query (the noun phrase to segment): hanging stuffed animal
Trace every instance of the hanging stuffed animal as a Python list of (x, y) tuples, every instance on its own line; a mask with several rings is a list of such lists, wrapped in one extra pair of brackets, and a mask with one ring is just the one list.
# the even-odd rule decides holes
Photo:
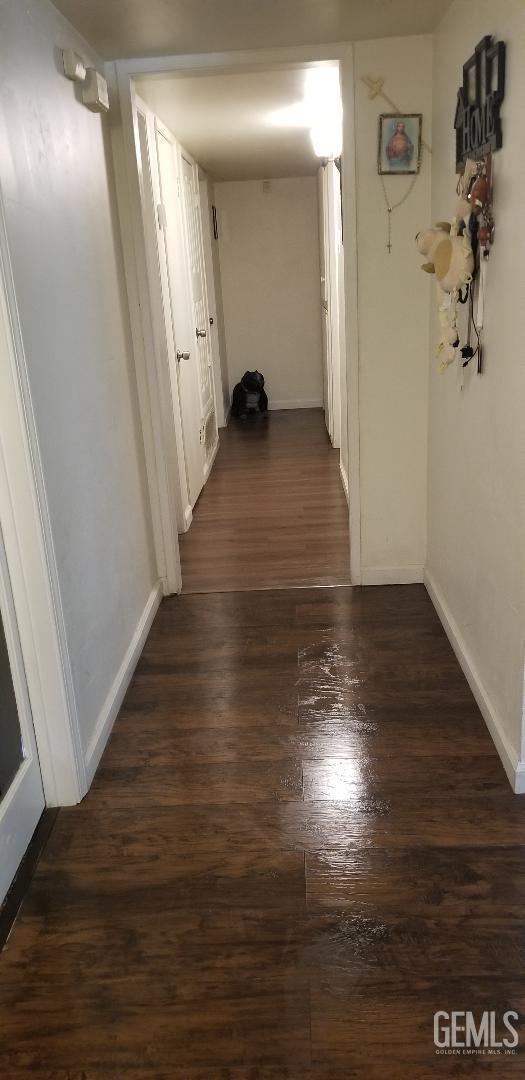
[(453, 231), (453, 226), (447, 222), (440, 222), (434, 227), (417, 234), (416, 241), (418, 249), (428, 260), (421, 266), (425, 272), (435, 274), (436, 278), (441, 332), (441, 338), (437, 352), (443, 369), (453, 362), (459, 342), (459, 336), (457, 324), (457, 307), (461, 289), (471, 281), (474, 268), (474, 258), (470, 241), (466, 229), (460, 236)]
[[(458, 201), (452, 223), (440, 222), (435, 227), (416, 234), (416, 245), (427, 260), (422, 267), (424, 271), (436, 274), (441, 338), (437, 351), (443, 371), (454, 360), (460, 343), (458, 328), (458, 304), (469, 300), (468, 331), (466, 345), (460, 350), (464, 367), (474, 356), (478, 356), (478, 374), (481, 370), (484, 281), (487, 261), (494, 235), (494, 221), (492, 211), (492, 158), (490, 152), (481, 161), (467, 160), (457, 186)], [(474, 318), (473, 277), (479, 282), (477, 290), (477, 314)], [(477, 336), (477, 348), (471, 346), (471, 329)]]
[(428, 261), (421, 268), (428, 273), (435, 273), (438, 285), (445, 293), (451, 293), (456, 289), (460, 289), (471, 280), (474, 264), (472, 248), (467, 234), (458, 235), (452, 234), (452, 226), (448, 223), (439, 223), (434, 227), (417, 234), (416, 241), (419, 251), (426, 256)]

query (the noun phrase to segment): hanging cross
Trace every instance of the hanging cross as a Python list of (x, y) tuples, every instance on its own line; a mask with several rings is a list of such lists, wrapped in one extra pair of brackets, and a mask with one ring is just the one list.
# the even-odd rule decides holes
[[(385, 80), (382, 78), (375, 79), (369, 76), (361, 76), (361, 81), (366, 85), (369, 92), (368, 97), (372, 100), (379, 96), (393, 109), (395, 113), (402, 115), (401, 111), (394, 101), (386, 94), (383, 88)], [(430, 146), (422, 137), (421, 143), (429, 153), (433, 153)]]

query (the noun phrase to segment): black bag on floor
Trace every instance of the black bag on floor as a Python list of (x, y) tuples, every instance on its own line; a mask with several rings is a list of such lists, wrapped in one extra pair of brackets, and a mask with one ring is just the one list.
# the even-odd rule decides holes
[(232, 401), (232, 415), (243, 419), (250, 413), (268, 413), (268, 398), (264, 388), (265, 382), (263, 374), (256, 370), (245, 372), (240, 382), (234, 387)]

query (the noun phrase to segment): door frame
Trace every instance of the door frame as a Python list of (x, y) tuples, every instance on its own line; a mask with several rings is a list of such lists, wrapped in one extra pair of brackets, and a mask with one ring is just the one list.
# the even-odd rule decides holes
[(0, 468), (4, 471), (7, 483), (1, 485), (0, 510), (5, 556), (33, 723), (46, 806), (72, 805), (80, 801), (88, 787), (59, 583), (58, 571), (29, 379), (12, 272), (2, 194), (0, 189)]
[(341, 449), (341, 377), (339, 289), (339, 243), (338, 236), (340, 221), (337, 203), (336, 180), (339, 184), (339, 174), (333, 158), (323, 164), (320, 173), (319, 193), (321, 202), (320, 213), (322, 232), (322, 243), (325, 299), (323, 315), (326, 319), (326, 354), (324, 358), (327, 371), (327, 407), (328, 417), (327, 428), (333, 448)]
[[(141, 219), (140, 188), (135, 149), (135, 78), (145, 75), (173, 74), (181, 77), (197, 74), (216, 74), (313, 64), (323, 60), (339, 61), (343, 100), (354, 103), (354, 51), (351, 43), (318, 47), (300, 47), (182, 55), (113, 61), (104, 65), (110, 93), (113, 149), (134, 349), (149, 484), (157, 554), (174, 544), (178, 557), (178, 538), (158, 534), (162, 527), (163, 481), (162, 471), (166, 460), (162, 453), (155, 454), (152, 433), (159, 428), (159, 405), (155, 394), (147, 394), (148, 374), (152, 364), (152, 317), (144, 279), (146, 266)], [(345, 234), (344, 255), (345, 290), (346, 356), (348, 402), (350, 580), (353, 585), (361, 584), (361, 550), (359, 392), (359, 348), (357, 290), (357, 249), (354, 104), (343, 110), (343, 205)]]
[[(4, 899), (22, 860), (45, 807), (45, 800), (24, 664), (2, 530), (0, 525), (0, 614), (8, 657), (13, 690), (16, 703), (21, 743), (21, 755), (17, 768), (0, 800), (0, 851), (0, 905)], [(8, 481), (0, 459), (0, 485), (5, 489)]]
[(326, 166), (322, 162), (317, 173), (317, 191), (320, 267), (320, 297), (322, 344), (323, 407), (325, 426), (331, 440), (332, 439), (331, 422), (331, 402), (332, 398), (330, 357), (331, 349), (331, 324), (329, 306), (329, 253), (327, 243), (326, 212)]

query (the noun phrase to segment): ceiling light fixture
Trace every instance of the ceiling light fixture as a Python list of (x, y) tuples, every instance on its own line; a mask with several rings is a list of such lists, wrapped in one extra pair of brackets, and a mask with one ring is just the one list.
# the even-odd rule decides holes
[(338, 67), (313, 67), (306, 71), (303, 100), (274, 111), (268, 115), (266, 122), (269, 126), (294, 129), (309, 129), (314, 152), (318, 157), (329, 159), (339, 157), (342, 149), (342, 109)]
[(342, 107), (338, 68), (332, 67), (310, 69), (307, 73), (305, 85), (305, 100), (311, 120), (310, 131), (314, 153), (321, 158), (338, 158), (342, 150)]
[(311, 126), (309, 116), (306, 107), (306, 102), (303, 100), (276, 110), (268, 115), (266, 122), (269, 126), (287, 128), (308, 128)]

